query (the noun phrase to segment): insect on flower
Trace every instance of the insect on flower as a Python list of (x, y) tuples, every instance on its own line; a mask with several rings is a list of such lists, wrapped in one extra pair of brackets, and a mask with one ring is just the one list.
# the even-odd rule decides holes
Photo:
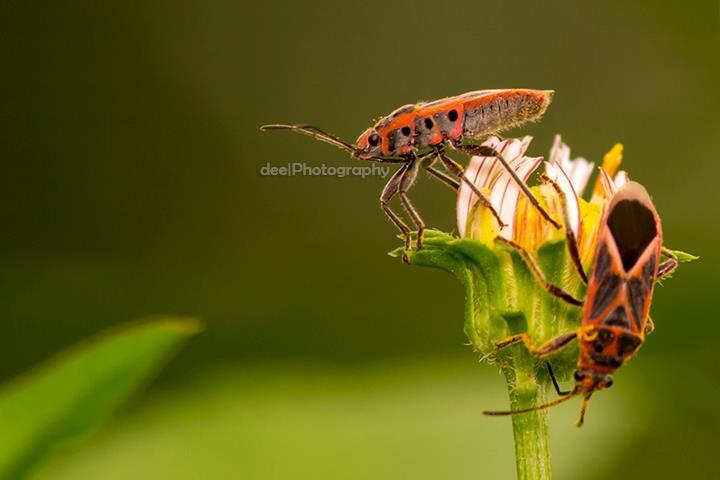
[[(410, 104), (400, 107), (361, 134), (355, 144), (351, 144), (310, 125), (264, 125), (261, 130), (289, 130), (304, 134), (347, 151), (358, 159), (403, 164), (386, 185), (380, 197), (381, 207), (393, 223), (404, 234), (406, 251), (410, 249), (410, 228), (388, 204), (396, 194), (418, 230), (416, 249), (421, 250), (425, 223), (409, 199), (407, 194), (421, 168), (457, 191), (460, 185), (458, 179), (468, 186), (494, 217), (499, 226), (504, 226), (501, 217), (483, 193), (465, 176), (463, 166), (445, 154), (446, 146), (474, 155), (482, 155), (496, 158), (508, 172), (534, 207), (549, 222), (556, 228), (561, 227), (543, 208), (523, 181), (498, 151), (486, 145), (470, 144), (465, 141), (483, 139), (490, 135), (540, 118), (552, 100), (553, 90), (502, 89), (476, 91), (427, 103)], [(439, 159), (446, 171), (439, 170), (434, 166)]]
[[(577, 330), (559, 335), (538, 346), (527, 333), (512, 336), (496, 344), (497, 350), (522, 342), (534, 356), (542, 358), (556, 352), (577, 338), (580, 345), (580, 354), (574, 375), (575, 385), (571, 391), (561, 392), (548, 363), (551, 379), (560, 398), (535, 407), (509, 411), (483, 412), (489, 415), (510, 415), (548, 408), (566, 401), (575, 396), (583, 396), (583, 401), (578, 426), (582, 425), (588, 402), (594, 392), (612, 386), (611, 374), (631, 358), (654, 327), (649, 312), (655, 282), (673, 271), (679, 262), (670, 251), (663, 248), (660, 218), (645, 188), (634, 182), (627, 182), (614, 192), (608, 202), (599, 228), (590, 278), (586, 281), (588, 294), (582, 302), (562, 289), (547, 282), (537, 264), (524, 248), (511, 240), (500, 237), (496, 240), (516, 250), (525, 261), (531, 271), (549, 293), (572, 305), (582, 306), (582, 324)], [(582, 263), (577, 256), (578, 248), (568, 224), (568, 211), (566, 202), (564, 206), (569, 251), (579, 275), (584, 280), (588, 278), (582, 268)], [(605, 184), (614, 189), (613, 181), (604, 178)], [(559, 192), (560, 186), (546, 178)], [(668, 259), (661, 263), (661, 252)]]

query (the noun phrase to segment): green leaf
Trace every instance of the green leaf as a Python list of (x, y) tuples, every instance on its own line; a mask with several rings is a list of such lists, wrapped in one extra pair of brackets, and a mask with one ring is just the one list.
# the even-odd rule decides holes
[(699, 257), (679, 250), (672, 250), (667, 248), (663, 249), (674, 255), (677, 259), (679, 263), (685, 263), (693, 261), (699, 259)]
[(78, 439), (91, 432), (132, 393), (152, 376), (188, 337), (199, 331), (201, 323), (192, 319), (155, 318), (114, 329), (73, 347), (3, 387), (0, 395), (0, 478), (23, 478), (59, 444)]

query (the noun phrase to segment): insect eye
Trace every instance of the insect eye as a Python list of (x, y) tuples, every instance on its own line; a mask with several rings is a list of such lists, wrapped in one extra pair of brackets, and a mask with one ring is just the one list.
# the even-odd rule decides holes
[(586, 375), (583, 373), (579, 371), (575, 371), (574, 374), (574, 379), (576, 382), (580, 382), (584, 379)]
[(376, 133), (372, 133), (368, 138), (368, 142), (370, 146), (375, 147), (379, 144), (380, 140), (380, 136)]
[(609, 375), (608, 374), (605, 378), (604, 383), (604, 387), (607, 388), (611, 387), (612, 386), (614, 382), (612, 377)]

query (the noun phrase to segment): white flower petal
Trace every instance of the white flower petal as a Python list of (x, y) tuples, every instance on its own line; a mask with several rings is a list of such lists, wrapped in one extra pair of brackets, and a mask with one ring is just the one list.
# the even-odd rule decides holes
[(617, 188), (621, 187), (629, 181), (629, 177), (626, 171), (619, 171), (616, 175), (614, 179), (614, 182)]
[(560, 135), (556, 135), (553, 146), (550, 153), (550, 163), (555, 164), (559, 164), (571, 182), (574, 189), (578, 196), (582, 196), (591, 175), (593, 171), (594, 163), (588, 161), (582, 157), (578, 157), (572, 160), (570, 158), (570, 149), (568, 145), (562, 142)]
[(559, 134), (556, 134), (554, 140), (553, 145), (551, 149), (549, 161), (550, 163), (554, 163), (563, 164), (569, 161), (570, 151), (569, 146), (563, 143)]
[[(508, 181), (514, 184), (511, 177), (496, 157), (473, 156), (466, 170), (466, 176), (480, 190), (490, 190), (489, 199), (505, 223), (509, 225), (513, 223), (517, 197), (516, 193), (509, 185)], [(513, 168), (522, 170), (522, 174), (518, 173), (520, 177), (526, 179), (540, 163), (534, 159), (527, 159), (523, 157), (533, 137), (526, 136), (522, 139), (508, 139), (501, 141), (496, 137), (490, 137), (482, 144), (496, 149)], [(468, 217), (478, 199), (474, 192), (465, 183), (461, 181), (457, 203), (457, 213), (458, 229), (461, 236), (465, 236)], [(512, 228), (506, 227), (503, 231), (512, 232)]]
[[(473, 156), (470, 161), (465, 171), (466, 177), (481, 191), (486, 188), (489, 188), (497, 159), (494, 157), (487, 157)], [(465, 182), (461, 181), (457, 199), (457, 206), (456, 210), (459, 233), (461, 237), (465, 236), (466, 225), (468, 216), (478, 198)], [(496, 137), (490, 137), (485, 143), (494, 148), (499, 141)]]
[(581, 223), (580, 208), (577, 194), (574, 188), (571, 180), (560, 164), (552, 164), (549, 162), (545, 162), (545, 166), (546, 174), (549, 178), (557, 183), (565, 198), (567, 206), (569, 219), (570, 223), (570, 227), (574, 234), (576, 239), (579, 238), (580, 227)]
[[(470, 181), (474, 185), (481, 190), (489, 183), (490, 177), (493, 170), (493, 162), (491, 158), (474, 156), (465, 171), (465, 175)], [(464, 181), (460, 181), (457, 200), (456, 209), (458, 228), (460, 236), (464, 238), (468, 216), (474, 204), (477, 200), (477, 197)]]
[(594, 162), (590, 162), (582, 157), (578, 157), (573, 160), (572, 170), (568, 174), (575, 190), (578, 196), (582, 196), (594, 169)]
[[(506, 184), (501, 198), (498, 203), (499, 207), (499, 213), (504, 222), (508, 225), (500, 230), (500, 234), (507, 239), (512, 240), (515, 229), (515, 215), (519, 198), (522, 193), (521, 189), (515, 181), (508, 174), (502, 177)], [(513, 168), (518, 176), (525, 182), (537, 168), (543, 160), (543, 157), (522, 157), (519, 161), (513, 164)], [(501, 192), (499, 187), (492, 192), (495, 194)], [(494, 197), (491, 202), (495, 204)]]
[(512, 164), (513, 161), (521, 158), (525, 153), (532, 139), (529, 135), (521, 139), (507, 139), (502, 141), (495, 148), (503, 157), (507, 161)]

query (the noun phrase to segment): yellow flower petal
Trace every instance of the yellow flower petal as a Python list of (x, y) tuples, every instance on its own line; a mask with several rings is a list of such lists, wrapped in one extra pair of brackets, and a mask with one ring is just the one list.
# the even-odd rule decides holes
[[(610, 178), (614, 177), (617, 170), (622, 161), (623, 155), (623, 145), (619, 143), (613, 146), (604, 156), (601, 168), (605, 171)], [(605, 198), (605, 192), (600, 178), (599, 177), (595, 184), (591, 200), (593, 202), (598, 202)]]

